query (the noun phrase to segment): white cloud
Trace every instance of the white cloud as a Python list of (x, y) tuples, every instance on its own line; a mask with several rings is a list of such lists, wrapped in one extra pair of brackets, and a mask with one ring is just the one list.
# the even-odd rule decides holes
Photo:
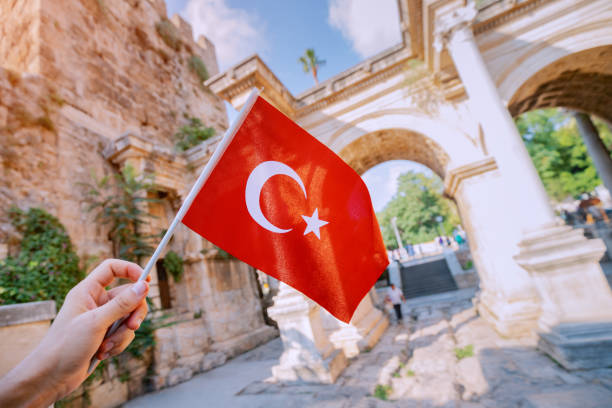
[(189, 0), (182, 14), (188, 22), (192, 25), (195, 37), (202, 34), (209, 38), (214, 43), (221, 71), (265, 47), (264, 24), (259, 17), (241, 9), (229, 7), (226, 0)]
[(431, 174), (431, 171), (426, 167), (416, 162), (401, 160), (394, 160), (385, 162), (373, 167), (364, 173), (362, 177), (370, 193), (372, 199), (374, 210), (377, 212), (381, 211), (397, 192), (398, 185), (397, 180), (400, 175), (408, 171), (413, 171)]
[(401, 37), (399, 25), (399, 14), (396, 0), (330, 0), (328, 22), (331, 26), (339, 30), (345, 38), (350, 41), (354, 50), (365, 58), (401, 42)]

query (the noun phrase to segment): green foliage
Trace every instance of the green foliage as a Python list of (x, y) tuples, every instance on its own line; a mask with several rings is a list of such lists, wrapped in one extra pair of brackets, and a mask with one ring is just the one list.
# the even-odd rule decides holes
[(466, 264), (461, 265), (461, 266), (463, 270), (468, 270), (473, 268), (473, 261), (471, 260), (466, 260), (468, 261), (464, 263)]
[(458, 360), (460, 360), (467, 357), (472, 357), (474, 354), (473, 345), (471, 344), (461, 348), (456, 348), (454, 349), (455, 355)]
[(377, 384), (375, 388), (373, 396), (376, 398), (386, 401), (387, 400), (389, 395), (392, 391), (392, 390), (391, 386), (387, 385), (385, 385)]
[(138, 330), (135, 331), (135, 338), (126, 349), (126, 351), (136, 358), (141, 359), (143, 358), (145, 353), (150, 349), (155, 346), (155, 341), (154, 332), (157, 327), (150, 318), (146, 318), (141, 324)]
[(205, 64), (199, 56), (192, 55), (188, 61), (188, 65), (190, 69), (199, 79), (202, 82), (206, 81), (209, 77), (209, 74)]
[(181, 47), (182, 43), (179, 33), (174, 24), (166, 18), (163, 18), (154, 25), (158, 34), (162, 39), (166, 45), (175, 51), (179, 51)]
[(415, 376), (415, 372), (412, 370), (408, 370), (407, 369), (406, 374), (408, 377), (412, 377)]
[[(442, 234), (449, 235), (460, 221), (455, 208), (448, 200), (442, 197), (443, 187), (441, 180), (436, 176), (410, 171), (398, 176), (398, 192), (386, 206), (377, 216), (381, 227), (385, 243), (388, 248), (396, 248), (397, 244), (391, 221), (392, 217), (397, 217), (397, 226), (404, 244), (413, 243), (427, 242)], [(435, 220), (438, 215), (443, 217), (442, 226)]]
[[(153, 216), (147, 212), (145, 206), (147, 202), (157, 202), (157, 199), (149, 198), (148, 194), (154, 191), (153, 175), (149, 174), (138, 176), (133, 167), (126, 165), (121, 173), (116, 174), (112, 177), (104, 177), (87, 186), (89, 190), (87, 199), (90, 203), (89, 211), (96, 211), (96, 219), (103, 223), (110, 226), (109, 237), (113, 243), (114, 257), (138, 263), (142, 257), (152, 254), (153, 249), (151, 240), (158, 235), (146, 235), (141, 232), (144, 224)], [(115, 181), (114, 186), (111, 180)]]
[(199, 118), (191, 117), (187, 125), (182, 126), (175, 135), (175, 146), (177, 150), (184, 151), (199, 144), (215, 135), (215, 130), (211, 127), (206, 127)]
[(163, 260), (163, 264), (167, 272), (169, 272), (172, 276), (175, 282), (180, 282), (184, 271), (183, 264), (183, 260), (177, 253), (173, 251), (169, 251), (165, 256)]
[(85, 276), (83, 272), (79, 267), (79, 259), (73, 248), (71, 241), (63, 226), (57, 218), (38, 208), (31, 208), (26, 212), (13, 208), (8, 212), (12, 224), (22, 236), (19, 253), (15, 256), (10, 256), (0, 262), (0, 304), (8, 304), (47, 300), (55, 300), (58, 308), (62, 305), (67, 292)]
[[(557, 109), (544, 109), (525, 113), (516, 119), (517, 127), (525, 142), (528, 151), (551, 199), (555, 201), (561, 201), (569, 197), (578, 198), (582, 193), (590, 192), (601, 183), (593, 163), (581, 138), (574, 119)], [(608, 147), (612, 145), (612, 134), (609, 129), (602, 121), (595, 119), (594, 122), (604, 142)]]

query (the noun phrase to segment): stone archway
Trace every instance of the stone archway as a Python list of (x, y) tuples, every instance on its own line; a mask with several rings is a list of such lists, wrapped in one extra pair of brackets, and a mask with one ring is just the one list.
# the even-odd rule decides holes
[(360, 176), (366, 171), (376, 165), (389, 160), (410, 160), (423, 164), (444, 180), (450, 159), (445, 150), (437, 143), (422, 134), (403, 129), (387, 129), (365, 134), (342, 148), (338, 153)]
[(508, 108), (513, 117), (531, 110), (554, 107), (566, 108), (575, 111), (574, 115), (584, 142), (604, 185), (608, 190), (612, 191), (612, 161), (608, 147), (601, 140), (596, 129), (588, 115), (594, 114), (612, 123), (612, 94), (609, 89), (612, 82), (612, 44), (585, 49), (562, 57), (550, 63), (535, 73), (520, 85), (510, 100)]
[(564, 56), (550, 63), (534, 73), (520, 85), (509, 100), (508, 106), (511, 114), (516, 116), (531, 110), (552, 107), (561, 107), (593, 113), (612, 122), (612, 94), (609, 89), (612, 82), (612, 44), (584, 50)]

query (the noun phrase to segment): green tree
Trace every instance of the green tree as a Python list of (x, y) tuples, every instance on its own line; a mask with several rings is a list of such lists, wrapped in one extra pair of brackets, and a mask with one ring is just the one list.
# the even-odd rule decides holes
[(325, 60), (319, 59), (316, 55), (314, 49), (310, 48), (306, 49), (304, 55), (300, 57), (298, 61), (302, 64), (302, 67), (305, 74), (311, 72), (313, 76), (316, 85), (320, 84), (319, 83), (318, 78), (318, 68), (325, 64)]
[[(143, 233), (144, 226), (153, 216), (146, 211), (146, 202), (158, 202), (159, 200), (149, 196), (156, 190), (153, 181), (153, 175), (149, 174), (139, 175), (132, 166), (126, 165), (122, 171), (112, 177), (107, 176), (100, 179), (96, 179), (94, 184), (88, 186), (87, 199), (90, 203), (89, 211), (95, 211), (97, 220), (102, 223), (110, 226), (109, 238), (113, 243), (113, 255), (118, 258), (138, 263), (144, 257), (153, 253), (152, 239), (159, 236)], [(116, 183), (111, 183), (112, 179)]]
[[(396, 194), (383, 210), (377, 214), (382, 230), (384, 242), (388, 248), (398, 248), (391, 224), (391, 219), (397, 216), (397, 225), (404, 244), (430, 241), (442, 233), (448, 235), (452, 233), (453, 228), (461, 223), (456, 210), (449, 200), (443, 197), (443, 184), (437, 176), (410, 171), (398, 176), (398, 190)], [(435, 219), (439, 216), (444, 218), (441, 226)]]
[[(525, 142), (528, 151), (550, 197), (554, 201), (561, 201), (570, 196), (577, 197), (583, 193), (591, 191), (601, 183), (593, 163), (581, 138), (574, 119), (566, 113), (557, 109), (543, 109), (525, 113), (516, 119), (517, 126)], [(612, 135), (609, 128), (602, 121), (595, 119), (595, 123), (605, 144), (612, 146)]]

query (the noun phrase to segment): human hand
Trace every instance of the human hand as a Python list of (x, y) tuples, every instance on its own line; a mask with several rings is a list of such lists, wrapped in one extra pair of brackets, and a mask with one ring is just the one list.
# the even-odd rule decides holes
[[(145, 281), (119, 286), (107, 291), (106, 287), (117, 278), (126, 278), (136, 282), (143, 271), (137, 264), (119, 260), (106, 260), (95, 269), (69, 292), (61, 309), (44, 339), (31, 354), (0, 381), (0, 406), (47, 406), (76, 389), (88, 376), (87, 370), (91, 359), (95, 356), (101, 360), (121, 353), (134, 338), (134, 334), (147, 314), (146, 295), (149, 286)], [(117, 320), (127, 315), (126, 319), (115, 333), (105, 340), (104, 337), (109, 327)]]

